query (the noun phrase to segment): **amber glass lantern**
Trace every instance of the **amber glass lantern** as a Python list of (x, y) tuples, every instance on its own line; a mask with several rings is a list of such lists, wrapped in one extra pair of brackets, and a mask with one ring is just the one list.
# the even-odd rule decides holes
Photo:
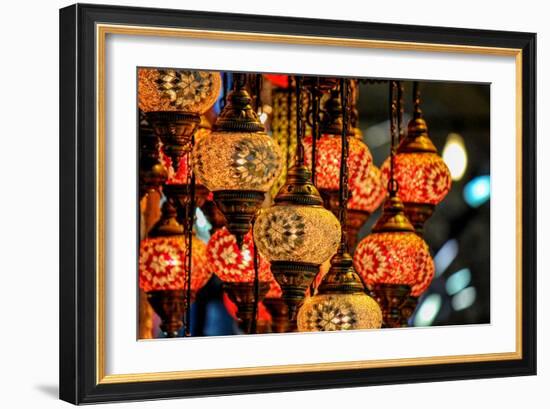
[[(241, 329), (246, 333), (251, 332), (252, 323), (255, 319), (254, 313), (255, 305), (262, 301), (268, 290), (273, 277), (270, 270), (269, 264), (262, 256), (255, 260), (256, 256), (251, 231), (244, 236), (242, 245), (238, 246), (236, 237), (224, 227), (215, 232), (208, 242), (207, 249), (208, 269), (214, 272), (223, 282), (223, 287), (230, 299), (237, 307), (237, 315)], [(258, 280), (257, 285), (258, 291), (256, 300), (255, 285), (256, 268)]]
[[(331, 259), (329, 271), (322, 279), (315, 295), (307, 297), (298, 314), (298, 331), (327, 331), (380, 328), (382, 321), (382, 314), (379, 306), (372, 298), (365, 293), (365, 289), (353, 267), (352, 259), (347, 250), (345, 231), (342, 231), (340, 244), (336, 255)], [(349, 81), (341, 80), (341, 91), (343, 110), (342, 130), (340, 138), (341, 142), (339, 181), (338, 213), (342, 230), (346, 224), (348, 198), (349, 194), (348, 177), (348, 156), (350, 152), (348, 132), (348, 120), (349, 116), (348, 99)]]
[[(409, 123), (407, 133), (397, 149), (394, 166), (395, 178), (399, 186), (398, 196), (404, 203), (406, 215), (413, 224), (417, 233), (422, 235), (425, 222), (433, 213), (435, 206), (443, 200), (450, 190), (452, 181), (450, 172), (428, 135), (428, 128), (420, 107), (420, 97), (417, 84), (415, 81), (414, 100), (414, 112), (413, 117)], [(382, 166), (382, 178), (385, 184), (389, 181), (390, 165), (389, 158)]]
[(188, 251), (183, 226), (177, 221), (175, 207), (171, 200), (167, 200), (164, 204), (161, 219), (152, 229), (148, 238), (141, 241), (139, 256), (139, 287), (147, 293), (148, 301), (162, 321), (161, 329), (167, 337), (175, 337), (184, 325), (183, 321), (187, 306), (187, 301), (191, 301), (198, 290), (204, 286), (212, 274), (206, 267), (206, 245), (197, 238), (192, 237), (192, 248), (191, 273), (189, 278), (189, 270), (187, 261)]
[(138, 73), (138, 100), (139, 108), (145, 112), (156, 133), (163, 144), (163, 150), (171, 159), (175, 170), (179, 167), (180, 160), (192, 147), (192, 138), (200, 122), (200, 116), (213, 106), (219, 95), (221, 88), (221, 75), (217, 72), (171, 69), (161, 69), (139, 68)]
[[(330, 97), (325, 103), (324, 115), (320, 129), (321, 134), (317, 139), (312, 135), (305, 138), (304, 143), (306, 154), (306, 164), (316, 169), (314, 181), (323, 198), (325, 206), (336, 214), (339, 206), (338, 200), (339, 192), (340, 167), (342, 143), (341, 137), (343, 122), (342, 105), (338, 90), (337, 87), (330, 92)], [(378, 193), (376, 189), (380, 183), (376, 173), (369, 170), (373, 167), (371, 153), (367, 146), (358, 135), (349, 140), (349, 153), (347, 161), (349, 186), (351, 199), (348, 203), (349, 210), (345, 228), (348, 233), (348, 245), (351, 252), (355, 248), (358, 231), (367, 220), (369, 215), (365, 208), (374, 204), (365, 202), (375, 202), (380, 199), (372, 194)], [(351, 111), (355, 111), (355, 100), (357, 92), (350, 93)], [(352, 90), (356, 89), (357, 85), (355, 80), (350, 80)], [(348, 135), (352, 135), (351, 128)], [(315, 159), (315, 166), (312, 165)]]
[(324, 208), (320, 194), (311, 181), (311, 173), (304, 163), (304, 152), (301, 140), (303, 134), (301, 85), (302, 79), (298, 77), (296, 81), (297, 131), (297, 154), (294, 166), (289, 169), (286, 182), (275, 197), (273, 206), (260, 211), (254, 226), (254, 238), (261, 254), (271, 262), (271, 269), (282, 290), (282, 298), (288, 306), (291, 326), (295, 326), (296, 312), (304, 297), (307, 289), (318, 272), (321, 264), (335, 253), (340, 239), (340, 224), (334, 215)]
[(214, 200), (225, 217), (228, 230), (236, 236), (237, 242), (240, 246), (244, 236), (250, 228), (250, 223), (264, 199), (267, 192), (281, 171), (282, 161), (279, 148), (267, 134), (251, 104), (252, 99), (245, 88), (244, 76), (240, 75), (236, 79), (234, 89), (228, 97), (228, 101), (215, 123), (213, 132), (197, 141), (193, 152), (194, 168), (198, 181), (204, 184), (213, 194)]
[(373, 227), (372, 232), (359, 243), (354, 254), (354, 265), (356, 270), (373, 293), (383, 310), (384, 322), (385, 327), (400, 327), (406, 325), (403, 321), (401, 315), (401, 309), (409, 299), (408, 296), (417, 297), (425, 291), (431, 282), (434, 274), (434, 264), (427, 245), (421, 237), (416, 234), (413, 226), (405, 215), (403, 203), (397, 195), (400, 185), (394, 178), (394, 168), (396, 129), (396, 103), (395, 99), (396, 83), (391, 81), (391, 134), (390, 177), (388, 185), (389, 198), (385, 201), (382, 214)]

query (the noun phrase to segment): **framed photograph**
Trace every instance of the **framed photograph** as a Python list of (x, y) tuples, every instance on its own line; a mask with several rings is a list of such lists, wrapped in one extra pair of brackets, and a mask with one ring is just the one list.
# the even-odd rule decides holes
[(75, 404), (116, 401), (329, 388), (536, 374), (536, 202), (535, 113), (536, 34), (526, 33), (124, 7), (75, 5), (60, 9), (60, 398)]

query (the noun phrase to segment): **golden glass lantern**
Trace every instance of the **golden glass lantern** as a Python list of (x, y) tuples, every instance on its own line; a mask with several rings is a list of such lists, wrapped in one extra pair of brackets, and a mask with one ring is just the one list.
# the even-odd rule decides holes
[[(406, 326), (406, 322), (403, 318), (401, 311), (410, 300), (419, 296), (430, 284), (434, 275), (434, 264), (428, 247), (420, 235), (416, 233), (414, 227), (406, 216), (404, 206), (398, 195), (401, 186), (395, 178), (395, 142), (397, 138), (397, 81), (390, 81), (390, 118), (391, 142), (388, 189), (389, 197), (385, 201), (382, 214), (373, 227), (371, 234), (364, 238), (357, 246), (353, 260), (356, 271), (360, 274), (364, 282), (373, 293), (383, 312), (383, 319), (385, 327), (399, 327)], [(407, 311), (412, 309), (407, 305)]]
[[(346, 233), (342, 231), (340, 244), (337, 252), (330, 262), (330, 269), (322, 279), (315, 295), (307, 298), (299, 311), (297, 321), (298, 330), (308, 332), (381, 328), (382, 320), (382, 313), (377, 303), (365, 293), (365, 289), (353, 267), (353, 261), (347, 250)], [(342, 230), (346, 224), (349, 190), (348, 179), (349, 175), (348, 160), (350, 153), (350, 141), (348, 135), (348, 120), (350, 115), (348, 103), (349, 80), (340, 80), (340, 88), (342, 107), (341, 148), (339, 154), (340, 158), (339, 171), (338, 204), (337, 210)]]
[(301, 139), (303, 134), (301, 85), (302, 79), (296, 78), (297, 129), (297, 156), (295, 164), (288, 172), (286, 182), (275, 197), (273, 206), (260, 211), (254, 225), (254, 238), (260, 253), (271, 262), (271, 269), (283, 292), (282, 298), (288, 306), (291, 325), (295, 324), (296, 312), (305, 295), (307, 289), (318, 272), (321, 264), (336, 252), (340, 238), (340, 225), (336, 217), (329, 211), (323, 207), (323, 202), (317, 189), (311, 181), (311, 173), (304, 163), (304, 151)]
[[(427, 124), (423, 117), (420, 107), (420, 99), (417, 82), (415, 85), (414, 95), (415, 107), (413, 117), (408, 125), (407, 134), (398, 146), (396, 155), (394, 159), (394, 175), (399, 187), (397, 194), (404, 204), (405, 208), (405, 213), (414, 226), (417, 233), (422, 235), (425, 222), (433, 213), (435, 206), (443, 200), (451, 189), (452, 179), (448, 168), (429, 137)], [(382, 166), (382, 179), (385, 184), (390, 180), (390, 158), (388, 158)]]
[(366, 294), (359, 278), (353, 268), (352, 257), (346, 252), (337, 252), (331, 261), (331, 267), (328, 273), (323, 278), (316, 295), (306, 298), (298, 313), (297, 325), (300, 332), (368, 329), (380, 328), (382, 324), (382, 312), (377, 302)]
[(282, 168), (282, 161), (279, 149), (272, 139), (265, 133), (265, 129), (251, 105), (251, 98), (245, 88), (243, 78), (237, 78), (234, 89), (228, 97), (228, 101), (215, 123), (213, 132), (197, 141), (193, 153), (193, 164), (198, 180), (212, 192), (214, 200), (225, 217), (228, 230), (236, 236), (239, 246), (250, 227), (250, 223), (260, 205), (264, 201), (266, 193), (278, 176)]
[(171, 158), (175, 169), (179, 168), (179, 161), (191, 148), (193, 135), (200, 122), (200, 115), (209, 110), (215, 103), (221, 90), (221, 76), (219, 72), (173, 69), (162, 69), (140, 68), (138, 72), (138, 105), (141, 110), (147, 113), (147, 117), (163, 144), (163, 150)]

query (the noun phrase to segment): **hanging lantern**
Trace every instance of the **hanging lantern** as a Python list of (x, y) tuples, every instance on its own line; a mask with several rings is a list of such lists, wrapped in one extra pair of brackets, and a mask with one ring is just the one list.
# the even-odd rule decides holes
[[(315, 183), (323, 197), (325, 206), (336, 214), (339, 206), (338, 195), (342, 143), (341, 136), (343, 123), (342, 104), (337, 90), (332, 90), (330, 99), (325, 103), (325, 112), (321, 128), (322, 136), (316, 142), (313, 135), (305, 138), (304, 143), (306, 151), (306, 164), (311, 165), (315, 151), (316, 172)], [(353, 250), (355, 246), (357, 233), (368, 218), (368, 214), (364, 213), (362, 208), (353, 209), (360, 201), (354, 199), (357, 195), (358, 199), (366, 194), (365, 190), (372, 190), (377, 187), (370, 184), (376, 181), (376, 174), (370, 175), (370, 168), (373, 167), (371, 154), (367, 146), (361, 139), (354, 137), (349, 140), (349, 153), (347, 164), (349, 171), (349, 183), (351, 199), (347, 206), (351, 211), (347, 217), (345, 229), (348, 233), (348, 247)], [(362, 199), (363, 202), (371, 200), (378, 200), (377, 196), (371, 199), (370, 192), (367, 199)], [(352, 110), (354, 107), (354, 100), (352, 100)]]
[(157, 69), (139, 68), (138, 73), (138, 100), (139, 108), (147, 113), (148, 118), (163, 144), (163, 150), (172, 160), (175, 169), (179, 168), (179, 160), (192, 148), (191, 143), (192, 137), (200, 121), (200, 116), (213, 106), (219, 95), (221, 88), (221, 75), (217, 72), (166, 69)]
[[(184, 260), (186, 252), (183, 236), (169, 236), (143, 239), (140, 246), (140, 266), (139, 285), (145, 292), (169, 290), (184, 290), (187, 277)], [(191, 287), (193, 298), (196, 294), (208, 281), (213, 273), (206, 266), (206, 243), (193, 236)]]
[(268, 291), (270, 282), (273, 278), (267, 261), (260, 256), (258, 263), (258, 299), (255, 300), (254, 282), (255, 276), (254, 260), (255, 254), (251, 231), (244, 236), (242, 245), (238, 246), (235, 236), (224, 227), (215, 232), (209, 241), (206, 250), (209, 270), (213, 271), (223, 282), (223, 287), (232, 302), (236, 304), (238, 308), (237, 315), (240, 321), (240, 325), (244, 332), (250, 332), (251, 323), (254, 319), (254, 309), (255, 302), (260, 302)]
[(395, 123), (397, 111), (395, 93), (397, 85), (393, 80), (390, 84), (391, 96), (391, 146), (389, 184), (388, 182), (389, 198), (385, 201), (382, 214), (373, 227), (372, 232), (359, 243), (354, 254), (354, 266), (383, 309), (384, 323), (385, 327), (398, 327), (406, 325), (402, 320), (400, 310), (408, 300), (408, 296), (417, 297), (427, 289), (434, 275), (434, 264), (427, 245), (421, 237), (416, 234), (413, 226), (405, 215), (403, 204), (397, 195), (399, 184), (394, 178), (394, 169), (396, 129)]
[[(338, 186), (340, 162), (339, 153), (341, 149), (341, 143), (340, 139), (337, 135), (329, 134), (323, 134), (317, 142), (316, 177), (316, 185), (321, 191), (338, 192)], [(349, 183), (359, 183), (367, 180), (369, 168), (372, 162), (372, 157), (366, 144), (356, 138), (350, 139), (350, 155), (348, 159), (348, 165), (350, 170)], [(311, 156), (312, 136), (307, 136), (304, 141), (306, 153), (306, 165), (311, 166)]]
[(267, 192), (281, 171), (281, 157), (278, 147), (267, 134), (251, 104), (251, 98), (244, 86), (244, 80), (237, 78), (233, 92), (228, 97), (228, 102), (215, 123), (213, 132), (196, 142), (193, 154), (195, 171), (198, 178), (214, 195), (214, 200), (225, 217), (228, 230), (236, 236), (238, 245), (242, 244), (243, 237), (250, 228), (250, 223), (264, 199)]
[[(342, 108), (340, 99), (337, 90), (332, 90), (330, 99), (325, 104), (325, 113), (321, 127), (321, 137), (316, 143), (316, 173), (315, 184), (322, 194), (324, 191), (337, 197), (338, 195), (338, 185), (340, 170), (340, 154), (342, 146), (342, 142), (340, 137), (342, 130)], [(357, 138), (351, 138), (350, 140), (348, 161), (347, 165), (349, 170), (349, 184), (367, 180), (369, 167), (372, 162), (372, 156), (366, 144)], [(311, 167), (313, 136), (307, 136), (304, 140), (304, 145), (306, 152), (305, 158), (307, 166)]]
[[(378, 297), (387, 300), (393, 297), (399, 300), (399, 304), (394, 306), (394, 311), (385, 310), (385, 323), (400, 321), (399, 309), (405, 301), (410, 292), (410, 296), (417, 297), (427, 289), (434, 275), (434, 265), (427, 245), (422, 238), (416, 234), (412, 225), (405, 216), (403, 204), (396, 196), (386, 200), (383, 213), (373, 228), (372, 233), (358, 244), (354, 257), (354, 265), (368, 287), (375, 292)], [(391, 287), (397, 287), (396, 292), (392, 293)], [(382, 306), (387, 303), (381, 301)]]
[[(303, 331), (327, 331), (380, 328), (382, 321), (382, 313), (377, 303), (367, 295), (358, 275), (354, 270), (352, 259), (347, 250), (345, 231), (342, 231), (340, 245), (336, 254), (331, 260), (331, 265), (329, 271), (323, 278), (315, 296), (308, 297), (300, 309), (298, 316), (298, 330)], [(341, 132), (341, 150), (340, 155), (338, 213), (342, 230), (346, 223), (348, 198), (349, 194), (348, 173), (349, 138), (347, 133), (349, 113), (348, 94), (349, 82), (341, 79), (341, 93), (343, 104), (343, 124)]]
[(192, 241), (191, 282), (189, 283), (188, 270), (186, 260), (188, 256), (183, 226), (177, 221), (175, 208), (171, 200), (167, 200), (164, 205), (161, 218), (151, 231), (148, 238), (141, 241), (139, 256), (139, 287), (147, 293), (148, 301), (162, 321), (161, 330), (169, 337), (176, 337), (183, 324), (183, 319), (187, 304), (187, 285), (190, 285), (190, 301), (194, 295), (209, 279), (211, 274), (206, 267), (205, 244), (194, 237)]
[(304, 163), (304, 152), (301, 140), (303, 132), (301, 96), (301, 78), (296, 78), (297, 113), (297, 157), (294, 166), (289, 170), (286, 182), (275, 197), (273, 206), (259, 212), (254, 227), (254, 238), (261, 254), (271, 262), (271, 269), (283, 292), (282, 298), (288, 306), (291, 326), (295, 326), (296, 312), (304, 297), (307, 289), (318, 272), (321, 264), (335, 253), (340, 239), (340, 225), (335, 216), (329, 211), (323, 208), (321, 196), (311, 181), (311, 173)]
[[(452, 181), (449, 169), (438, 153), (428, 134), (428, 129), (420, 108), (420, 99), (417, 82), (415, 84), (414, 98), (415, 106), (413, 117), (409, 123), (407, 133), (397, 149), (397, 154), (395, 158), (395, 178), (399, 186), (398, 196), (404, 203), (406, 215), (413, 224), (418, 234), (422, 235), (425, 222), (433, 213), (435, 206), (443, 200), (450, 190)], [(382, 166), (382, 178), (385, 184), (389, 179), (390, 164), (388, 159)]]
[(307, 298), (298, 313), (298, 328), (300, 332), (366, 329), (380, 328), (382, 323), (382, 312), (377, 302), (367, 295), (359, 278), (354, 270), (351, 256), (345, 252), (339, 252), (331, 259), (331, 268), (322, 281), (315, 296)]
[(147, 194), (152, 191), (160, 191), (161, 186), (165, 183), (168, 177), (168, 173), (159, 155), (159, 139), (146, 119), (144, 114), (140, 110), (139, 141), (140, 146), (139, 167), (139, 194), (140, 200)]

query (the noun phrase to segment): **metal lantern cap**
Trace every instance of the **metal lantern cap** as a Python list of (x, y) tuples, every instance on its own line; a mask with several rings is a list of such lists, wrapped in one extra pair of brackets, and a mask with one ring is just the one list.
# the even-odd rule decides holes
[(382, 214), (375, 224), (372, 229), (372, 233), (389, 232), (415, 232), (414, 227), (406, 216), (404, 211), (405, 209), (401, 200), (396, 196), (390, 196), (384, 203)]
[(214, 131), (239, 132), (265, 132), (265, 129), (258, 116), (251, 105), (252, 99), (248, 92), (242, 87), (231, 92), (228, 96), (226, 105), (218, 117), (213, 127)]
[(160, 237), (182, 235), (184, 234), (184, 229), (183, 225), (178, 222), (177, 217), (177, 211), (174, 205), (171, 200), (166, 200), (162, 208), (162, 212), (160, 220), (154, 225), (149, 234), (149, 237)]
[(364, 287), (358, 275), (353, 268), (353, 261), (351, 256), (348, 252), (340, 251), (335, 254), (331, 260), (331, 265), (329, 270), (322, 280), (317, 290), (317, 294), (349, 294), (364, 293)]
[(400, 144), (397, 150), (398, 153), (437, 153), (437, 149), (429, 137), (427, 124), (421, 114), (415, 113), (408, 125), (407, 135)]
[(311, 171), (303, 164), (295, 164), (288, 172), (285, 184), (282, 186), (274, 200), (276, 204), (286, 205), (290, 204), (299, 205), (322, 206), (323, 201), (319, 192), (315, 186), (311, 181)]

